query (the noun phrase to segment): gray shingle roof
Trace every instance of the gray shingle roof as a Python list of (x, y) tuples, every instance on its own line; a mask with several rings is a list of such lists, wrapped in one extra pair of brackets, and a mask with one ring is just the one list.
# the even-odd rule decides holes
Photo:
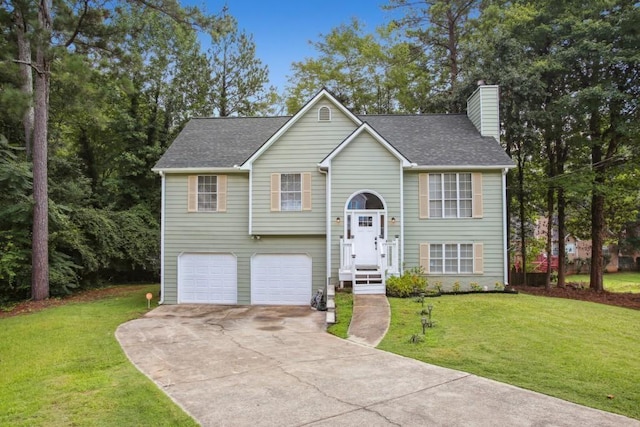
[[(410, 161), (422, 166), (500, 166), (511, 165), (512, 161), (505, 153), (501, 146), (491, 137), (482, 137), (465, 114), (461, 115), (376, 115), (358, 116), (371, 126)], [(232, 167), (243, 163), (282, 126), (292, 117), (219, 118), (201, 118), (193, 119), (188, 123), (156, 165), (156, 169)]]

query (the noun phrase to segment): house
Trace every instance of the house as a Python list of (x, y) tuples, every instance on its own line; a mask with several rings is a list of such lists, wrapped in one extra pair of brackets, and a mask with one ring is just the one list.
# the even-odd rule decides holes
[(314, 291), (351, 282), (354, 293), (385, 293), (385, 277), (401, 273), (402, 267), (422, 266), (430, 283), (441, 282), (445, 288), (458, 282), (463, 288), (475, 283), (493, 288), (496, 282), (504, 283), (507, 276), (505, 206), (505, 176), (512, 163), (499, 144), (498, 87), (481, 85), (468, 100), (468, 114), (434, 115), (354, 115), (327, 90), (321, 90), (293, 117), (213, 118), (192, 118), (153, 169), (162, 176), (161, 267), (162, 303), (271, 304), (308, 305)]

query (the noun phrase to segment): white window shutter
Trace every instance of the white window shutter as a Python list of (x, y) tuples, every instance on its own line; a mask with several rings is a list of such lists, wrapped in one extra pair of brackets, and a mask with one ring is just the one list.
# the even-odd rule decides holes
[(312, 178), (311, 173), (302, 173), (301, 179), (302, 181), (302, 211), (308, 211), (312, 210), (311, 188), (312, 190), (311, 181)]
[(227, 208), (227, 175), (217, 175), (217, 212), (226, 212)]
[(473, 218), (483, 218), (483, 200), (482, 185), (483, 181), (482, 177), (482, 173), (473, 173), (472, 176), (473, 200), (472, 204)]
[(422, 268), (425, 273), (429, 273), (430, 272), (429, 259), (429, 243), (422, 243), (420, 244), (419, 253), (419, 264)]
[(280, 211), (280, 181), (281, 175), (278, 173), (272, 173), (271, 176), (271, 198), (270, 196), (271, 211)]
[(187, 209), (188, 212), (196, 212), (198, 204), (197, 188), (198, 184), (198, 175), (189, 175), (188, 178), (188, 189), (187, 193), (188, 198)]
[(425, 219), (429, 218), (429, 173), (419, 173), (419, 219)]
[(474, 246), (474, 274), (482, 274), (483, 272), (483, 243), (475, 243)]

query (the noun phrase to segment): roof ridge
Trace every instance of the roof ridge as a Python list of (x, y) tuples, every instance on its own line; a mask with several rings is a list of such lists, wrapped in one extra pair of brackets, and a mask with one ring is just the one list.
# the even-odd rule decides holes
[(224, 120), (231, 119), (287, 119), (293, 117), (289, 115), (283, 115), (281, 116), (242, 116), (244, 117), (236, 116), (223, 116), (225, 117), (217, 116), (206, 117), (198, 116), (192, 117), (188, 120), (209, 120), (226, 119)]

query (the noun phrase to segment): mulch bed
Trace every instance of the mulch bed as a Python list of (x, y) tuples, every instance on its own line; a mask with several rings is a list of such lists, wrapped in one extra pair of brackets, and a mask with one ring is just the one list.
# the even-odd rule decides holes
[(66, 304), (72, 302), (87, 302), (126, 294), (139, 287), (135, 285), (121, 285), (80, 291), (71, 295), (63, 297), (55, 297), (39, 301), (34, 301), (28, 300), (18, 302), (7, 307), (0, 308), (0, 319), (3, 318), (40, 311), (50, 307), (54, 307)]
[(579, 300), (617, 306), (640, 310), (640, 293), (616, 293), (604, 291), (597, 292), (588, 288), (582, 289), (578, 285), (568, 284), (565, 288), (552, 287), (549, 291), (545, 287), (523, 286), (511, 286), (520, 292), (540, 296), (563, 298)]

